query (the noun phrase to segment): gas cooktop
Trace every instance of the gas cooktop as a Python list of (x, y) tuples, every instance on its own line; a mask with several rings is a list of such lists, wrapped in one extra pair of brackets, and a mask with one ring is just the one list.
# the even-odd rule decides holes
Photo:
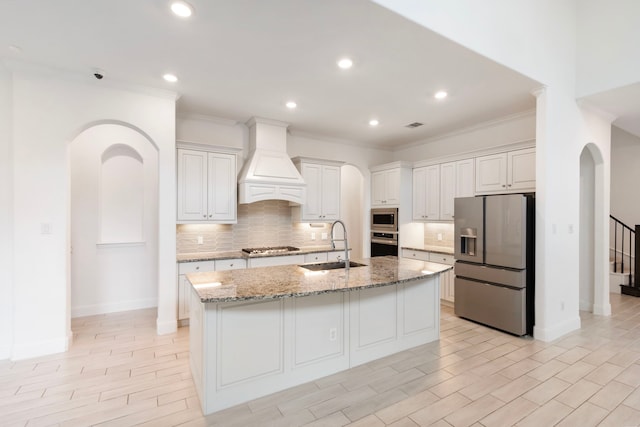
[(251, 255), (276, 254), (281, 253), (285, 253), (299, 251), (300, 249), (296, 247), (290, 246), (275, 246), (273, 247), (269, 247), (247, 248), (243, 248), (242, 251)]

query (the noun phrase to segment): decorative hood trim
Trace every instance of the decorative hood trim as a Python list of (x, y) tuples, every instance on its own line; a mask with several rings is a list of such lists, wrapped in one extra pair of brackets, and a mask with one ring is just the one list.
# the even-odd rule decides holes
[(243, 204), (266, 200), (284, 200), (299, 204), (304, 203), (306, 196), (306, 184), (286, 152), (286, 141), (288, 124), (278, 121), (254, 117), (246, 123), (249, 129), (249, 156), (242, 169), (238, 183), (239, 187), (239, 203)]

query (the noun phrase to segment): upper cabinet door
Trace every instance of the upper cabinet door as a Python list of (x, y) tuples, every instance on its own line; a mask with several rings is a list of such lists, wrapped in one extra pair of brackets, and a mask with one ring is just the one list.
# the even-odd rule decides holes
[(476, 193), (499, 192), (507, 191), (507, 153), (500, 153), (500, 154), (478, 157), (476, 159)]
[(323, 219), (327, 220), (328, 219), (334, 220), (340, 218), (341, 179), (341, 167), (335, 166), (326, 166), (322, 166), (322, 211)]
[(426, 220), (426, 196), (427, 192), (426, 187), (426, 167), (422, 167), (413, 169), (412, 204), (412, 218), (415, 220)]
[(208, 153), (208, 220), (221, 221), (236, 221), (236, 194), (237, 190), (236, 179), (236, 155), (219, 153)]
[(527, 149), (508, 152), (508, 168), (507, 172), (508, 176), (508, 189), (513, 190), (523, 191), (526, 190), (535, 191), (536, 183), (536, 165), (535, 148)]
[(322, 181), (322, 165), (311, 163), (303, 163), (301, 166), (301, 174), (307, 186), (306, 196), (306, 200), (302, 207), (302, 211), (303, 220), (317, 220), (321, 219), (322, 212), (321, 208), (322, 204), (322, 192), (323, 188)]
[(385, 172), (385, 194), (385, 205), (400, 205), (400, 169), (391, 169), (386, 171)]
[(455, 197), (471, 197), (475, 195), (475, 161), (472, 157), (472, 159), (461, 160), (456, 162), (456, 192)]
[(233, 223), (237, 222), (237, 191), (236, 154), (218, 153), (178, 148), (177, 153), (177, 222), (200, 222)]
[(454, 212), (454, 201), (456, 194), (456, 162), (452, 162), (448, 163), (440, 164), (440, 220), (453, 220)]
[(372, 205), (378, 205), (376, 206), (384, 205), (386, 201), (386, 171), (379, 171), (371, 174), (372, 188)]
[(177, 154), (177, 169), (178, 177), (177, 182), (178, 186), (177, 193), (177, 219), (188, 221), (203, 221), (207, 219), (207, 172), (208, 164), (206, 152), (182, 149), (178, 149)]

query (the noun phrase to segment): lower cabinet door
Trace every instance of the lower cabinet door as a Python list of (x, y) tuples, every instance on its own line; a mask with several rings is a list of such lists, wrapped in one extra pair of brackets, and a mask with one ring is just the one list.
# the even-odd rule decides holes
[(188, 319), (190, 314), (189, 310), (190, 304), (190, 285), (187, 280), (185, 275), (180, 275), (178, 281), (178, 320)]

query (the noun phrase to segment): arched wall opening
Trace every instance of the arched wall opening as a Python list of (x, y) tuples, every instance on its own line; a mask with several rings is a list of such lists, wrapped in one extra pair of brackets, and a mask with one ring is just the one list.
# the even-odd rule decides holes
[(143, 132), (125, 123), (113, 122), (93, 123), (78, 134), (69, 145), (70, 169), (70, 240), (71, 250), (69, 272), (69, 316), (76, 317), (158, 306), (158, 148)]
[(579, 260), (579, 309), (601, 315), (610, 315), (608, 272), (604, 270), (606, 263), (602, 261), (608, 258), (609, 244), (606, 231), (607, 213), (603, 211), (605, 192), (604, 161), (599, 146), (589, 142), (583, 149), (580, 156), (580, 224), (579, 245), (580, 249)]

